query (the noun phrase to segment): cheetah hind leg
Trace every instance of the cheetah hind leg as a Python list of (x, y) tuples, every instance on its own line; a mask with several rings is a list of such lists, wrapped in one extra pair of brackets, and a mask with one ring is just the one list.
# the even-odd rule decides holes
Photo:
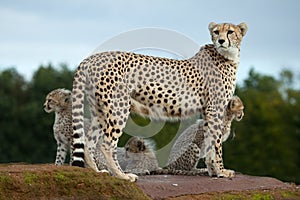
[(117, 143), (112, 143), (112, 145), (107, 148), (105, 145), (105, 141), (104, 141), (101, 147), (101, 150), (103, 154), (106, 158), (106, 161), (109, 168), (116, 177), (122, 179), (128, 180), (131, 182), (135, 182), (138, 178), (138, 176), (134, 174), (130, 173), (125, 174), (120, 167), (119, 164), (117, 160), (116, 151)]
[[(96, 150), (99, 150), (101, 154), (104, 158), (108, 171), (118, 178), (128, 180), (132, 182), (136, 181), (138, 177), (134, 174), (129, 173), (127, 174), (124, 173), (119, 164), (117, 159), (117, 155), (116, 151), (118, 140), (122, 133), (122, 131), (126, 124), (125, 123), (128, 117), (129, 113), (129, 107), (130, 109), (129, 105), (127, 109), (123, 107), (121, 112), (124, 113), (123, 119), (120, 119), (118, 119), (118, 115), (114, 113), (115, 111), (110, 115), (106, 118), (103, 117), (103, 113), (99, 113), (99, 115), (95, 117), (99, 124), (100, 123), (101, 134), (101, 138), (96, 144)], [(107, 128), (103, 128), (102, 130), (102, 127), (109, 127)], [(121, 123), (120, 124), (120, 120), (123, 122)], [(105, 110), (105, 108), (102, 109)]]
[(128, 173), (130, 174), (125, 174), (118, 163), (116, 150), (119, 137), (122, 135), (122, 131), (126, 124), (126, 122), (130, 113), (130, 96), (126, 86), (119, 82), (113, 90), (106, 92), (113, 97), (109, 102), (104, 102), (100, 99), (96, 100), (98, 101), (96, 105), (101, 105), (101, 112), (97, 115), (98, 121), (102, 126), (101, 127), (103, 136), (103, 140), (100, 148), (105, 158), (107, 165), (108, 169), (112, 174), (118, 178), (128, 180), (132, 182), (136, 181), (138, 177), (134, 174)]

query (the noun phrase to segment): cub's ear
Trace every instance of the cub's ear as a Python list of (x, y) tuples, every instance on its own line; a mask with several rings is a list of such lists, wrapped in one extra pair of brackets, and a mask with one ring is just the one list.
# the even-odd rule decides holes
[(211, 22), (211, 24), (210, 22), (208, 28), (211, 32), (212, 31), (213, 27), (214, 29), (217, 24), (215, 22)]
[(245, 35), (248, 29), (248, 25), (244, 22), (242, 24), (241, 22), (238, 26), (240, 29), (243, 36)]
[(228, 110), (231, 110), (234, 106), (234, 101), (231, 99), (228, 104), (227, 106)]

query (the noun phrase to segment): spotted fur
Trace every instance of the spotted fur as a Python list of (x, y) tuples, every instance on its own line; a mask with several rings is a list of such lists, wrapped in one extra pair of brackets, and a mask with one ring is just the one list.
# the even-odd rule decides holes
[[(191, 126), (182, 133), (176, 140), (171, 150), (167, 167), (166, 167), (169, 171), (184, 174), (189, 174), (193, 175), (198, 173), (203, 174), (206, 170), (196, 168), (198, 163), (201, 158), (205, 158), (206, 154), (205, 150), (206, 148), (204, 140), (204, 120), (198, 120), (195, 124)], [(225, 119), (223, 123), (222, 138), (222, 142), (226, 141), (230, 134), (232, 120), (240, 121), (244, 117), (244, 106), (242, 102), (239, 97), (233, 96), (228, 105), (226, 109)], [(217, 175), (214, 171), (213, 166), (210, 165), (213, 175)]]
[(122, 157), (118, 153), (118, 160), (120, 164), (120, 165), (124, 172), (132, 173), (141, 175), (150, 174), (151, 171), (153, 171), (161, 169), (158, 165), (157, 159), (154, 152), (153, 145), (147, 140), (137, 137), (133, 137), (128, 140), (128, 141), (124, 147), (125, 152)]
[[(64, 164), (67, 152), (71, 146), (72, 138), (72, 122), (71, 97), (71, 91), (61, 88), (52, 91), (46, 96), (46, 100), (44, 104), (44, 110), (48, 113), (55, 112), (55, 120), (53, 128), (54, 136), (57, 143), (57, 151), (55, 163), (57, 165), (62, 165)], [(152, 171), (159, 169), (156, 157), (153, 150), (152, 145), (141, 138), (137, 137), (131, 137), (127, 142), (124, 147), (117, 147), (118, 160), (122, 169), (127, 172), (139, 174), (148, 174)], [(95, 157), (99, 169), (107, 169), (105, 161), (103, 161), (104, 157), (99, 153)], [(84, 121), (85, 131), (88, 131), (88, 127), (90, 126), (90, 120), (85, 118)], [(94, 139), (87, 137), (86, 142), (87, 146)]]
[[(131, 137), (126, 143), (124, 147), (117, 147), (116, 151), (119, 164), (121, 168), (124, 172), (137, 174), (142, 175), (150, 174), (150, 172), (155, 171), (162, 170), (158, 165), (157, 159), (155, 155), (153, 145), (147, 140), (137, 137)], [(104, 156), (100, 150), (101, 149), (97, 149), (95, 153), (95, 161), (97, 165), (98, 169), (107, 170), (107, 164), (105, 160)]]
[[(226, 107), (235, 90), (236, 76), (239, 60), (239, 54), (242, 37), (246, 34), (248, 28), (245, 23), (235, 25), (227, 23), (221, 24), (211, 23), (208, 27), (214, 44), (204, 45), (197, 54), (188, 60), (178, 60), (156, 57), (125, 52), (105, 52), (92, 55), (81, 62), (74, 76), (72, 101), (73, 135), (74, 152), (72, 165), (84, 167), (84, 135), (83, 126), (84, 96), (85, 94), (90, 106), (92, 123), (88, 135), (101, 141), (100, 149), (106, 160), (110, 172), (119, 178), (135, 181), (137, 176), (133, 174), (127, 174), (122, 171), (117, 160), (116, 150), (118, 139), (121, 135), (131, 109), (137, 111), (143, 108), (148, 108), (149, 113), (139, 112), (152, 118), (169, 119), (178, 119), (201, 113), (205, 122), (203, 127), (205, 135), (207, 160), (214, 170), (207, 168), (210, 175), (216, 174), (220, 177), (230, 177), (234, 175), (234, 171), (225, 169), (223, 165), (222, 154), (222, 124)], [(90, 153), (88, 155), (94, 155), (97, 143), (86, 147)], [(88, 163), (94, 170), (99, 171), (92, 156)]]
[[(55, 165), (59, 166), (64, 164), (68, 150), (72, 151), (71, 147), (72, 137), (72, 114), (71, 91), (66, 89), (60, 88), (52, 91), (47, 94), (46, 99), (44, 105), (44, 110), (48, 113), (55, 112), (55, 119), (53, 127), (53, 131), (54, 137), (57, 143), (57, 150), (56, 154)], [(88, 127), (90, 123), (88, 119), (85, 119), (85, 127)], [(87, 128), (86, 129), (87, 132)]]
[(54, 123), (53, 128), (54, 137), (57, 143), (57, 150), (55, 162), (55, 165), (62, 165), (64, 164), (67, 152), (70, 148), (71, 144), (72, 130), (71, 105), (71, 91), (64, 89), (57, 89), (52, 91), (46, 96), (46, 100), (44, 104), (44, 110), (48, 113), (55, 112), (55, 119)]

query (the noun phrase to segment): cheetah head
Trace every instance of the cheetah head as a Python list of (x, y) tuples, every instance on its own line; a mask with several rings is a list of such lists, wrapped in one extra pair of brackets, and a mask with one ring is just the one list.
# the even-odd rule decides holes
[(238, 25), (231, 24), (229, 23), (217, 24), (213, 22), (211, 22), (208, 27), (211, 35), (212, 41), (214, 45), (218, 52), (226, 58), (233, 61), (237, 63), (239, 62), (239, 55), (240, 45), (243, 37), (246, 33), (248, 29), (248, 25), (246, 23), (242, 23)]
[(238, 121), (242, 120), (242, 119), (244, 115), (244, 107), (243, 103), (239, 97), (237, 96), (233, 96), (231, 100), (230, 100), (227, 108), (227, 112), (228, 112), (232, 115), (233, 115), (235, 120)]
[(52, 91), (46, 96), (46, 100), (43, 106), (45, 111), (48, 113), (53, 112), (58, 112), (62, 110), (67, 108), (70, 105), (71, 101), (71, 91), (64, 89), (57, 89)]
[(125, 146), (125, 150), (128, 152), (135, 153), (140, 153), (144, 151), (145, 151), (146, 147), (144, 140), (138, 137), (133, 137), (129, 139)]

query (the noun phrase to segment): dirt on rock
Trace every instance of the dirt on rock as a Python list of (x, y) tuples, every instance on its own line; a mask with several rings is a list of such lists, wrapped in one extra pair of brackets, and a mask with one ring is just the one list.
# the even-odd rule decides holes
[(236, 174), (235, 178), (217, 178), (206, 176), (186, 176), (166, 175), (144, 176), (140, 177), (137, 183), (147, 195), (154, 199), (162, 199), (179, 196), (200, 194), (217, 193), (232, 192), (253, 191), (280, 190), (291, 189), (295, 186), (280, 181), (274, 178), (268, 177), (261, 177), (251, 176), (240, 174)]
[(156, 175), (140, 176), (136, 183), (132, 183), (112, 177), (104, 173), (97, 173), (89, 169), (66, 166), (58, 167), (52, 164), (33, 164), (35, 165), (17, 163), (19, 164), (0, 164), (0, 199), (127, 199), (136, 199), (140, 200), (147, 199), (175, 199), (179, 200), (196, 199), (200, 200), (205, 199), (287, 199), (295, 200), (300, 198), (300, 190), (297, 185), (285, 183), (274, 178), (268, 177), (259, 177), (237, 174), (233, 179), (223, 178), (215, 178), (207, 176), (190, 176), (168, 175)]

